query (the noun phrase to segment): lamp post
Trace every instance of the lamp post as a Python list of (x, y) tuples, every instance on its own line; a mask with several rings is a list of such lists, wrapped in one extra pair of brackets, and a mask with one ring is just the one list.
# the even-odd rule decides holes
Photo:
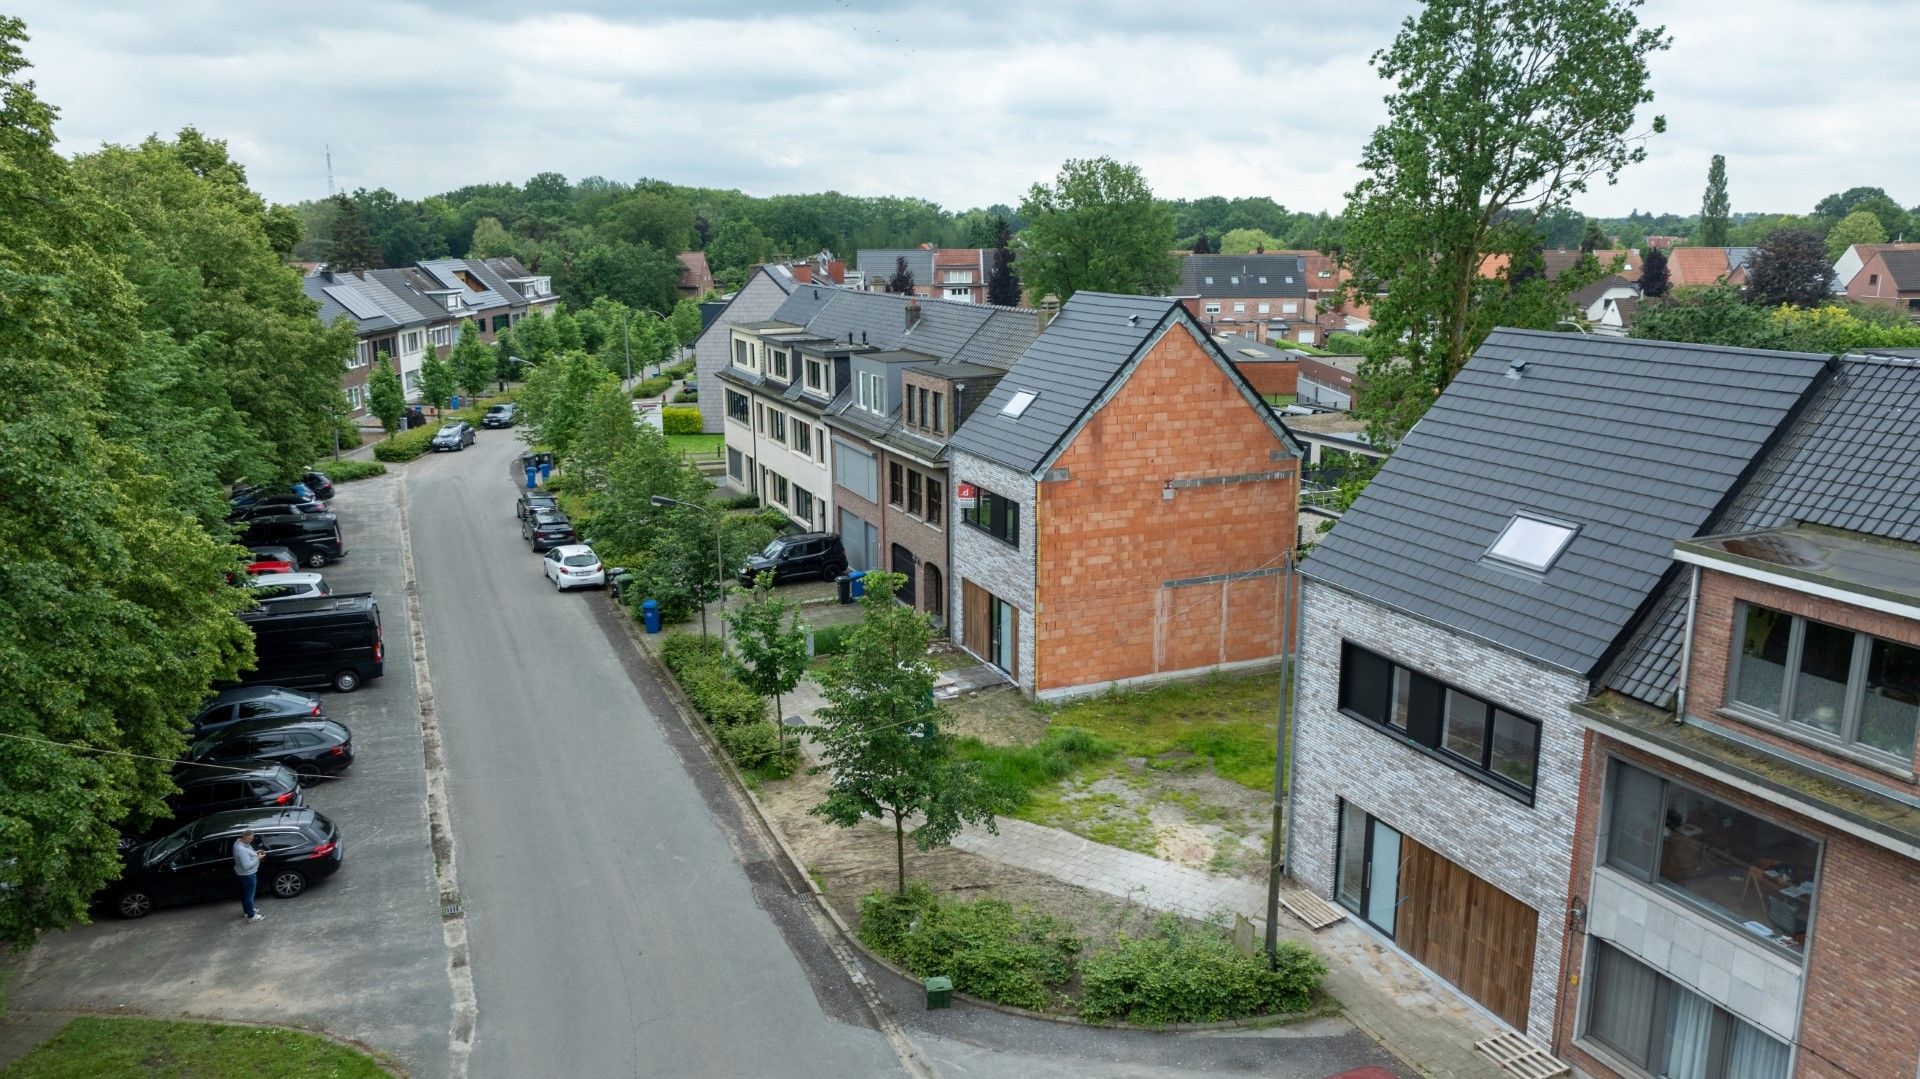
[[(650, 496), (650, 503), (657, 507), (677, 507), (691, 509), (711, 518), (714, 522), (717, 578), (717, 584), (724, 614), (724, 592), (726, 573), (722, 535), (723, 518), (709, 507), (660, 495)], [(708, 637), (706, 610), (706, 605), (701, 603), (702, 637)], [(723, 649), (724, 645), (726, 626), (722, 617), (720, 637)]]

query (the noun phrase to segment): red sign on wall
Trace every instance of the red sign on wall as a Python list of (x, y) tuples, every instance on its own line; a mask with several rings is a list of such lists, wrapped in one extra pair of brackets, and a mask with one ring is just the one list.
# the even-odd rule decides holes
[(965, 481), (960, 481), (955, 484), (954, 489), (955, 500), (960, 509), (977, 509), (978, 497), (978, 490), (975, 484)]

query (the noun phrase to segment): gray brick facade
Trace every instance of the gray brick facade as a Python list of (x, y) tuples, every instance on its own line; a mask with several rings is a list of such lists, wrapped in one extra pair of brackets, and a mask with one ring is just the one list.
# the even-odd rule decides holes
[[(1527, 1031), (1545, 1040), (1552, 1036), (1580, 781), (1584, 738), (1567, 705), (1587, 697), (1585, 681), (1348, 594), (1323, 583), (1307, 580), (1302, 595), (1290, 869), (1296, 878), (1322, 896), (1334, 895), (1338, 805), (1345, 799), (1530, 907), (1539, 914)], [(1341, 641), (1346, 640), (1540, 722), (1541, 729), (1535, 800), (1531, 807), (1338, 710)]]
[(697, 339), (694, 347), (696, 380), (703, 432), (716, 433), (723, 431), (724, 404), (721, 384), (716, 374), (731, 362), (731, 326), (768, 320), (788, 297), (788, 293), (764, 273), (756, 272), (715, 321)]
[[(949, 517), (952, 536), (952, 566), (949, 574), (951, 625), (955, 627), (954, 639), (961, 640), (965, 617), (963, 580), (969, 580), (1019, 609), (1017, 682), (1029, 694), (1034, 688), (1035, 625), (1034, 616), (1035, 544), (1035, 483), (1031, 476), (953, 449), (949, 458)], [(1019, 529), (1020, 545), (1017, 550), (961, 520), (960, 510), (952, 504), (952, 487), (967, 481), (1020, 504)]]

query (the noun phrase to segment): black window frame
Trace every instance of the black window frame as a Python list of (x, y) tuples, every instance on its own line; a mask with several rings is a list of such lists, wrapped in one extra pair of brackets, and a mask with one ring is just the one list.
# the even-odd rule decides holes
[[(1345, 715), (1530, 807), (1536, 802), (1543, 723), (1472, 692), (1433, 677), (1350, 640), (1342, 640), (1338, 688), (1338, 709)], [(1524, 785), (1495, 768), (1495, 731), (1502, 717), (1531, 727), (1533, 738), (1530, 768), (1532, 782)], [(1449, 692), (1479, 704), (1485, 709), (1478, 762), (1447, 747), (1445, 738)], [(1369, 667), (1375, 672), (1371, 680), (1363, 676)]]
[[(1875, 644), (1913, 650), (1912, 644), (1742, 599), (1736, 601), (1729, 646), (1723, 711), (1804, 744), (1840, 754), (1904, 776), (1913, 769), (1915, 748), (1920, 746), (1920, 720), (1916, 721), (1915, 742), (1904, 757), (1862, 740), (1867, 694), (1871, 686), (1872, 655)], [(1815, 627), (1852, 636), (1839, 732), (1831, 732), (1798, 717), (1798, 701), (1808, 633)], [(1748, 622), (1756, 610), (1788, 620), (1788, 642), (1782, 665), (1781, 686), (1774, 709), (1740, 698), (1742, 670), (1750, 661), (1744, 646), (1751, 633)]]
[(732, 419), (743, 424), (749, 422), (751, 413), (749, 396), (733, 389), (726, 389), (725, 394), (725, 407), (727, 416)]
[(926, 513), (924, 519), (928, 525), (937, 527), (941, 525), (944, 512), (944, 482), (932, 475), (928, 475), (925, 480), (926, 490), (925, 500)]
[(982, 488), (977, 488), (978, 497), (975, 507), (963, 510), (962, 520), (975, 529), (1017, 550), (1020, 546), (1019, 512), (1021, 507), (1018, 502)]

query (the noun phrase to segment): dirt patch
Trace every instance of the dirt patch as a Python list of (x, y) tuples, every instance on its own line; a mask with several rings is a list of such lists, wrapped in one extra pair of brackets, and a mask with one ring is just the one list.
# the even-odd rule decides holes
[(1046, 733), (1049, 724), (1048, 717), (1010, 685), (1002, 685), (970, 694), (948, 704), (952, 720), (951, 730), (957, 735), (974, 737), (993, 745), (1027, 745), (1039, 741)]
[(1141, 852), (1188, 867), (1264, 884), (1271, 836), (1271, 796), (1221, 778), (1206, 767), (1204, 760), (1187, 753), (1171, 753), (1152, 758), (1124, 758), (1091, 768), (1050, 789), (1039, 791), (1018, 816), (1036, 823), (1068, 830), (1098, 842)]

